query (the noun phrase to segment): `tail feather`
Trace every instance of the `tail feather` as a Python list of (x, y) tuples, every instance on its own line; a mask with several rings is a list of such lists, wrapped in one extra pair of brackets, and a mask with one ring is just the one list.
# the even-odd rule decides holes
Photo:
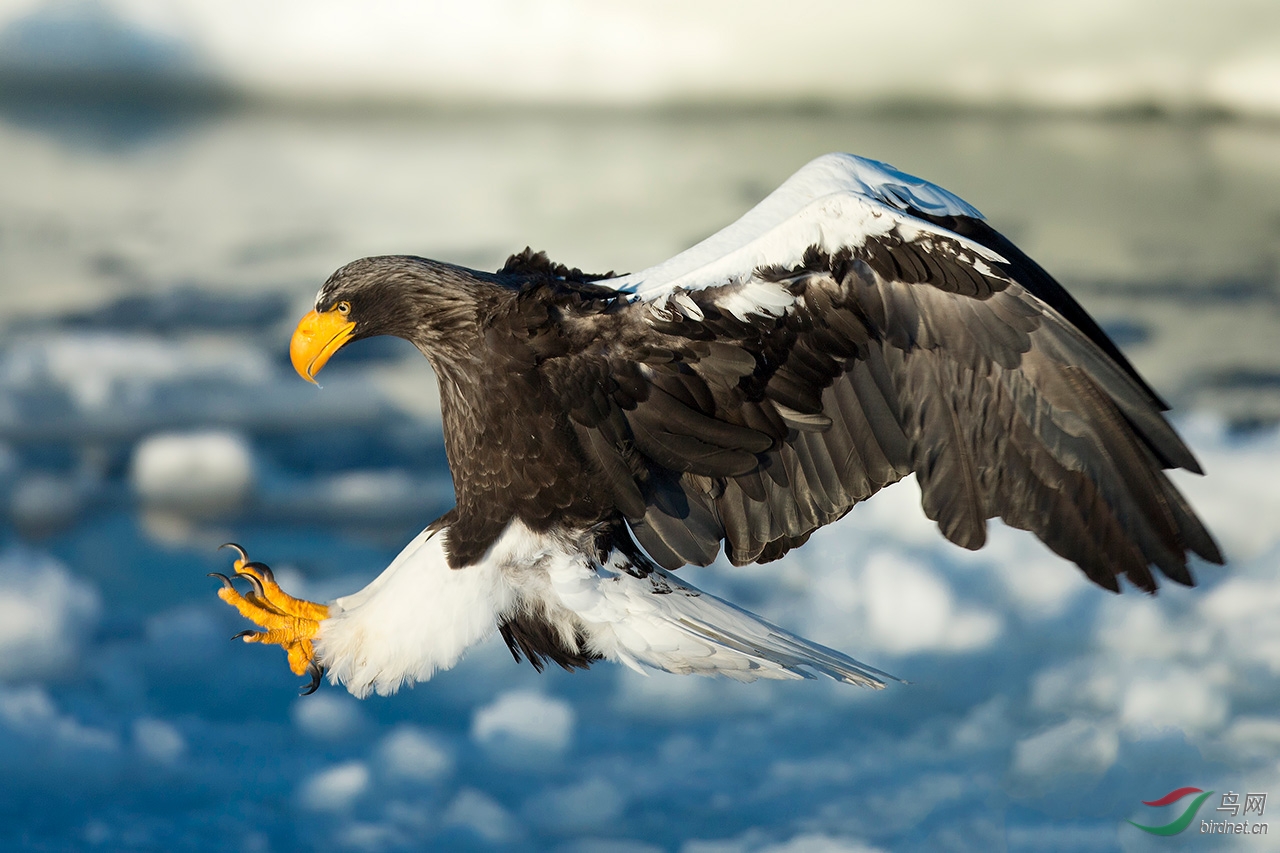
[[(730, 666), (715, 670), (720, 674), (747, 681), (760, 677), (781, 679), (827, 677), (850, 684), (882, 689), (887, 680), (902, 681), (897, 678), (837, 651), (788, 632), (756, 615), (700, 591), (697, 617), (680, 619), (678, 624), (693, 636), (714, 645), (716, 652), (712, 659), (722, 659)], [(736, 658), (749, 662), (746, 671), (733, 666)]]
[(757, 616), (683, 582), (654, 565), (635, 567), (631, 558), (615, 551), (602, 567), (569, 560), (550, 570), (551, 586), (579, 623), (589, 652), (637, 669), (647, 667), (682, 674), (721, 675), (741, 681), (827, 677), (847, 683), (880, 689), (897, 678), (832, 649), (799, 637)]

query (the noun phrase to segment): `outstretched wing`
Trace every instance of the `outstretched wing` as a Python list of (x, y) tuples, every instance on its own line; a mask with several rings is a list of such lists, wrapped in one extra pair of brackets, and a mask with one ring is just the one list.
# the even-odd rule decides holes
[(975, 209), (948, 192), (882, 164), (849, 155), (828, 155), (810, 164), (735, 224), (665, 264), (608, 283), (627, 296), (603, 303), (577, 298), (560, 318), (567, 335), (590, 335), (584, 344), (544, 361), (543, 372), (640, 543), (665, 568), (714, 560), (722, 542), (734, 564), (775, 559), (886, 485), (915, 472), (927, 514), (951, 541), (973, 550), (983, 546), (989, 517), (1029, 530), (1101, 585), (1116, 590), (1120, 574), (1147, 591), (1155, 589), (1152, 564), (1173, 580), (1190, 585), (1187, 552), (1218, 563), (1223, 559), (1210, 535), (1162, 471), (1169, 467), (1200, 468), (1160, 413), (1165, 407), (1093, 321), (1049, 275), (988, 226)]

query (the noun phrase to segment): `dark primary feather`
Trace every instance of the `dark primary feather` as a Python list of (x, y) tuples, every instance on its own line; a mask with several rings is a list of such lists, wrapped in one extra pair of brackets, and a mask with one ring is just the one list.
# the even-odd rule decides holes
[[(1132, 378), (1164, 412), (1170, 408), (1149, 386), (1123, 354), (1097, 324), (1057, 281), (1038, 264), (983, 220), (965, 216), (938, 216), (908, 207), (907, 213), (945, 228), (992, 250), (1006, 259), (1008, 270), (1013, 278), (1025, 286), (1041, 300), (1061, 314), (1071, 324), (1081, 331)], [(1184, 468), (1183, 463), (1171, 463)]]

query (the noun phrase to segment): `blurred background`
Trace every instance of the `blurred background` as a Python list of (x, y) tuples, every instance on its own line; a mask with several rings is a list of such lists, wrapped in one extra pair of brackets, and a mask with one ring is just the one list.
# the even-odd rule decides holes
[[(1150, 837), (1126, 823), (1166, 824), (1186, 805), (1142, 806), (1177, 787), (1280, 795), (1280, 8), (1273, 0), (1053, 2), (717, 2), (202, 0), (0, 1), (0, 849), (234, 851), (464, 849), (713, 853), (901, 851), (1270, 849), (1265, 838)], [(410, 252), (490, 270), (527, 244), (581, 269), (631, 271), (662, 260), (730, 222), (813, 156), (845, 150), (884, 160), (956, 191), (1063, 281), (1164, 396), (1209, 476), (1177, 478), (1232, 558), (1226, 569), (1198, 566), (1201, 587), (1112, 597), (1027, 536), (995, 526), (990, 546), (975, 555), (950, 546), (923, 517), (911, 482), (883, 493), (777, 565), (686, 570), (692, 582), (913, 682), (876, 693), (823, 682), (743, 685), (598, 666), (588, 673), (537, 675), (490, 641), (452, 671), (394, 697), (356, 701), (338, 688), (301, 698), (278, 650), (227, 642), (245, 624), (213, 595), (232, 539), (275, 568), (286, 588), (322, 600), (359, 589), (452, 500), (432, 375), (409, 345), (381, 338), (352, 345), (326, 369), (322, 391), (296, 378), (285, 355), (290, 331), (332, 269), (361, 255)]]

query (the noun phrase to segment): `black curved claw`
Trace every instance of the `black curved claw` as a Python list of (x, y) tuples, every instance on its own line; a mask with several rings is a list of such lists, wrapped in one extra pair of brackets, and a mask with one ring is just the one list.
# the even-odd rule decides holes
[(313, 660), (308, 663), (308, 672), (311, 678), (310, 682), (305, 688), (300, 691), (300, 695), (310, 695), (316, 692), (322, 681), (325, 669)]
[(207, 573), (207, 577), (215, 577), (219, 579), (225, 588), (234, 590), (234, 587), (229, 577), (223, 574), (215, 572)]
[(233, 641), (242, 639), (247, 636), (257, 634), (258, 632), (251, 630), (244, 630), (235, 635), (231, 638)]
[(274, 583), (274, 576), (272, 570), (264, 563), (255, 561), (245, 563), (244, 568), (254, 570), (266, 580)]
[(260, 598), (265, 599), (265, 592), (262, 583), (257, 576), (250, 573), (242, 573), (237, 576), (249, 582), (253, 589), (253, 593)]
[(221, 550), (226, 548), (230, 548), (236, 551), (239, 555), (241, 561), (248, 562), (248, 557), (247, 552), (239, 544), (232, 542), (228, 542), (219, 546), (217, 550)]

